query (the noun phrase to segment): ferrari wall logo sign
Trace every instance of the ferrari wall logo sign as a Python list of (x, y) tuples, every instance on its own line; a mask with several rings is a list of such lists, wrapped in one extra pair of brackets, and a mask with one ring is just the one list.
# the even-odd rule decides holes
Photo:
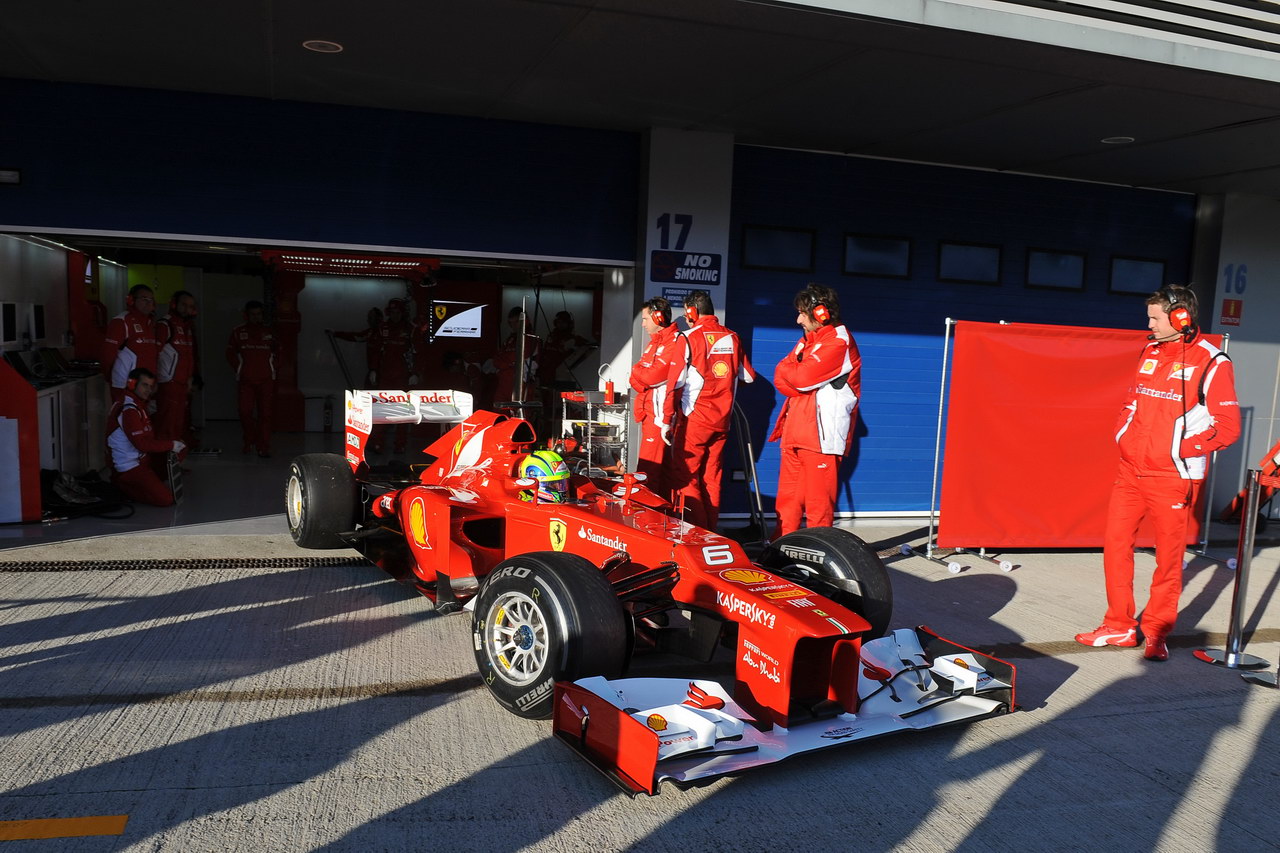
[(567, 538), (567, 526), (565, 522), (559, 519), (550, 519), (549, 530), (549, 535), (552, 547), (556, 551), (563, 551)]

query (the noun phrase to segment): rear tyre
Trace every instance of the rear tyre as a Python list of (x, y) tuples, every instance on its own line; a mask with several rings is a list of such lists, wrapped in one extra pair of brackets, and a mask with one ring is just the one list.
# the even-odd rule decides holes
[(614, 677), (622, 673), (626, 663), (627, 631), (625, 613), (600, 569), (580, 556), (556, 552), (535, 552), (505, 560), (487, 575), (478, 594), (473, 616), (473, 642), (478, 671), (498, 703), (514, 714), (533, 720), (551, 717), (555, 682), (593, 676)]
[(291, 462), (286, 483), (286, 513), (291, 536), (299, 546), (312, 549), (334, 549), (348, 546), (337, 533), (353, 530), (358, 519), (359, 498), (356, 480), (344, 458), (335, 454), (316, 453), (299, 456)]
[(818, 526), (795, 531), (770, 544), (761, 558), (760, 565), (862, 616), (872, 626), (865, 636), (872, 638), (884, 635), (892, 616), (892, 588), (887, 571), (876, 552), (858, 537), (848, 531)]

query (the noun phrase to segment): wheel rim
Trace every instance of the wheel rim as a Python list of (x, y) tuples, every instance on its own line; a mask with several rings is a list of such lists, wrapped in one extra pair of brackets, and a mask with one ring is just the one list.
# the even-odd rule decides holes
[(494, 670), (504, 681), (516, 686), (531, 684), (541, 676), (545, 667), (549, 651), (547, 620), (536, 602), (525, 594), (513, 591), (502, 594), (490, 608), (490, 618), (486, 620), (485, 649)]
[(798, 563), (792, 563), (780, 568), (770, 570), (776, 573), (829, 598), (833, 597), (832, 593), (854, 596), (860, 601), (862, 597), (862, 584), (855, 578), (842, 579), (838, 582), (833, 578), (824, 575), (812, 566)]
[(296, 474), (291, 474), (287, 487), (287, 509), (288, 521), (291, 529), (296, 530), (301, 526), (303, 511), (303, 502), (301, 482)]

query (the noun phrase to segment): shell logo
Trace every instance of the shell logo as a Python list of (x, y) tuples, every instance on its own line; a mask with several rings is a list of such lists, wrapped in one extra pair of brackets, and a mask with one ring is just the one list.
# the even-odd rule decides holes
[(721, 572), (721, 577), (732, 582), (744, 584), (751, 584), (764, 583), (770, 580), (770, 576), (762, 572), (742, 569), (737, 569)]
[(646, 721), (646, 725), (651, 729), (657, 732), (665, 731), (668, 725), (666, 720), (662, 715), (656, 714), (650, 714)]
[(712, 373), (718, 378), (723, 378), (727, 376), (729, 372), (729, 367), (724, 361), (716, 361), (712, 368)]
[(425, 502), (419, 497), (413, 501), (410, 508), (409, 519), (410, 534), (414, 543), (423, 548), (431, 548), (427, 539), (425, 517)]

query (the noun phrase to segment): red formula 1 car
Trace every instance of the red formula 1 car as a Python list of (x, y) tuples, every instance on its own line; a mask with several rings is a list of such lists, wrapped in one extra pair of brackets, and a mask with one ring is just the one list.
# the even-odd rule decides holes
[[(683, 522), (634, 475), (609, 480), (573, 474), (563, 503), (539, 501), (539, 483), (516, 473), (537, 439), (527, 420), (471, 410), (470, 396), (452, 391), (360, 391), (347, 394), (346, 455), (307, 454), (292, 461), (285, 493), (292, 537), (304, 548), (351, 547), (434, 602), (441, 612), (470, 609), (477, 669), (498, 703), (523, 718), (553, 717), (555, 734), (629, 791), (654, 793), (662, 781), (690, 782), (781, 760), (791, 755), (899, 731), (918, 730), (1005, 713), (1015, 707), (1013, 666), (917, 628), (887, 632), (893, 602), (888, 575), (876, 553), (850, 532), (829, 528), (803, 529), (772, 543), (753, 561), (736, 541)], [(375, 423), (457, 422), (457, 426), (427, 447), (420, 461), (395, 471), (370, 468), (363, 450)], [(725, 648), (735, 656), (733, 685), (687, 678), (621, 678), (634, 656), (647, 650), (678, 651), (706, 661)]]

